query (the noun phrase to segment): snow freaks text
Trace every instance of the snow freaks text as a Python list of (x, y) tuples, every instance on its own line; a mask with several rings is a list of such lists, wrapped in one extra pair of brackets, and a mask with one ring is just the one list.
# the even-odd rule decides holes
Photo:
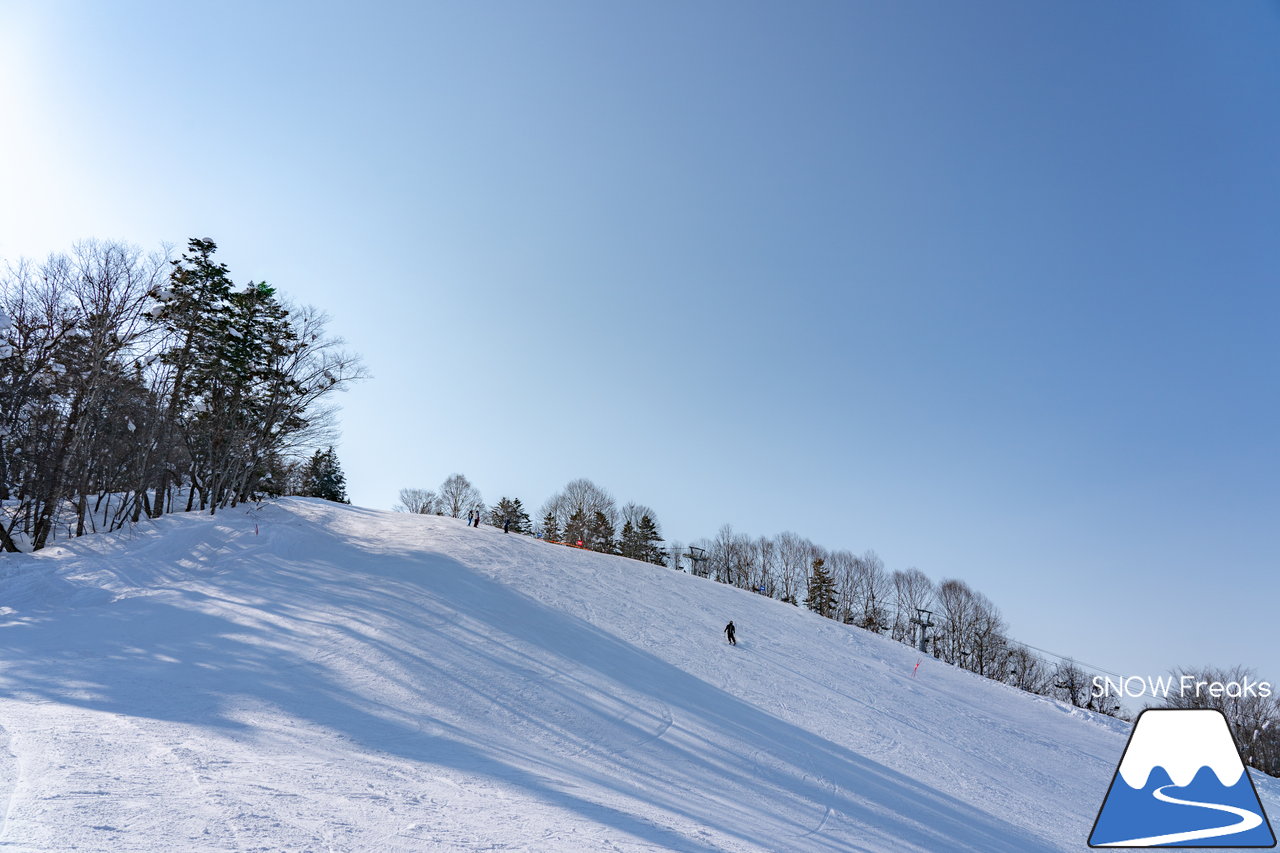
[(1253, 697), (1265, 699), (1272, 697), (1273, 686), (1267, 681), (1256, 681), (1247, 677), (1239, 681), (1207, 681), (1185, 674), (1180, 676), (1143, 676), (1111, 677), (1095, 676), (1092, 680), (1092, 694), (1094, 698), (1114, 697), (1131, 698), (1166, 698), (1177, 692), (1182, 698), (1240, 698)]

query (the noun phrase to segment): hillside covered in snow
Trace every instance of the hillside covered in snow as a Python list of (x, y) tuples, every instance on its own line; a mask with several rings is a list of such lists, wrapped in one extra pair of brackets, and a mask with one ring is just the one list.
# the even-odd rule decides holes
[[(649, 564), (585, 552), (440, 517), (385, 513), (295, 498), (217, 515), (173, 515), (124, 533), (85, 537), (67, 545), (0, 559), (0, 849), (136, 851), (431, 851), (508, 849), (546, 851), (985, 851), (989, 853), (1082, 850), (1124, 748), (1129, 726), (976, 677), (926, 658), (901, 644), (800, 611), (789, 605)], [(1265, 807), (1280, 814), (1280, 787), (1258, 780)], [(740, 645), (727, 646), (720, 630), (732, 618)]]

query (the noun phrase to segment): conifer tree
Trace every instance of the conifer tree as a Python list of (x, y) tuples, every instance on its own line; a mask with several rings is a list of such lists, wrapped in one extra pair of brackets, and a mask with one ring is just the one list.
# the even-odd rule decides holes
[(194, 413), (185, 421), (184, 436), (188, 446), (202, 455), (204, 488), (214, 509), (223, 503), (226, 492), (240, 493), (270, 447), (272, 434), (296, 430), (305, 422), (280, 407), (279, 403), (303, 392), (298, 382), (279, 368), (282, 363), (296, 352), (297, 338), (289, 321), (288, 312), (275, 297), (275, 289), (262, 282), (250, 282), (248, 286), (225, 296), (218, 334), (209, 340), (208, 360), (193, 366), (188, 375), (189, 387), (197, 402)]
[(585, 512), (579, 508), (567, 520), (563, 534), (565, 541), (570, 544), (588, 544), (589, 540), (588, 533), (588, 520)]
[(303, 472), (300, 494), (307, 497), (316, 497), (340, 503), (349, 503), (345, 489), (345, 476), (342, 471), (335, 450), (331, 447), (324, 451), (316, 451)]
[(633, 559), (643, 559), (643, 544), (639, 537), (637, 529), (628, 519), (624, 524), (618, 542), (618, 552), (621, 556)]
[[(579, 478), (568, 483), (563, 490), (549, 498), (543, 505), (540, 511), (545, 515), (553, 513), (566, 541), (575, 542), (582, 538), (585, 543), (586, 528), (597, 511), (602, 511), (612, 521), (617, 518), (616, 503), (609, 493), (586, 478)], [(580, 528), (570, 524), (571, 517), (580, 513)]]
[(0, 272), (0, 479), (0, 500), (18, 502), (1, 523), (0, 550), (18, 547), (9, 531), (19, 528), (35, 550), (45, 546), (62, 530), (75, 536), (182, 509), (181, 496), (186, 491), (186, 509), (218, 510), (257, 495), (297, 494), (306, 458), (297, 455), (331, 443), (332, 410), (315, 404), (363, 374), (358, 358), (337, 348), (343, 343), (324, 334), (327, 318), (312, 307), (288, 308), (269, 285), (253, 282), (237, 290), (211, 239), (193, 239), (178, 262), (155, 256), (144, 261), (132, 247), (88, 241), (69, 255), (52, 255), (40, 267), (24, 264)]
[(622, 530), (616, 544), (617, 551), (621, 556), (665, 566), (667, 562), (667, 555), (661, 544), (663, 541), (656, 524), (648, 514), (644, 514), (634, 523), (629, 519), (624, 522)]
[(821, 558), (815, 558), (812, 563), (812, 569), (809, 581), (809, 588), (805, 603), (810, 610), (824, 617), (833, 618), (837, 609), (837, 599), (834, 580), (825, 567), (825, 560)]
[(614, 540), (614, 528), (608, 517), (601, 511), (596, 511), (587, 527), (587, 537), (584, 541), (590, 549), (604, 553), (614, 553), (616, 549), (616, 544)]
[(548, 512), (544, 517), (542, 521), (542, 535), (545, 540), (555, 542), (560, 541), (561, 536), (556, 516), (554, 512)]
[(497, 527), (501, 527), (505, 524), (509, 525), (510, 532), (525, 533), (530, 530), (531, 521), (520, 500), (503, 497), (490, 511), (491, 523)]
[(645, 514), (641, 518), (636, 531), (636, 535), (640, 543), (640, 559), (659, 565), (666, 566), (666, 553), (662, 545), (663, 540), (656, 524), (649, 515)]
[[(217, 352), (230, 326), (228, 311), (233, 283), (226, 265), (212, 261), (218, 245), (211, 240), (194, 238), (188, 241), (188, 253), (176, 261), (167, 288), (155, 294), (162, 303), (152, 309), (151, 315), (158, 324), (173, 335), (174, 345), (161, 352), (161, 359), (172, 371), (159, 445), (162, 452), (170, 445), (169, 431), (181, 424), (179, 416), (188, 411), (197, 419), (208, 407), (198, 399), (201, 389), (194, 376), (205, 365), (205, 372), (216, 369), (218, 361)], [(165, 493), (176, 466), (170, 460), (159, 466), (157, 494)], [(157, 517), (164, 510), (158, 500), (149, 513)], [(193, 470), (193, 478), (200, 475)]]

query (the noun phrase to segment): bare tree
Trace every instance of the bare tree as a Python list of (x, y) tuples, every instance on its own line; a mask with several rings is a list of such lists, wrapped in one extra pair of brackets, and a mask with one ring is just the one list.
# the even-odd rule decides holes
[(998, 611), (986, 596), (972, 590), (963, 581), (949, 579), (940, 584), (937, 597), (941, 622), (938, 635), (938, 651), (942, 659), (984, 675), (999, 660), (1005, 646), (1004, 623)]
[(545, 500), (539, 512), (539, 520), (537, 526), (538, 534), (548, 540), (559, 540), (565, 533), (565, 525), (567, 518), (564, 512), (564, 496), (560, 492)]
[(835, 584), (836, 605), (836, 619), (847, 624), (853, 624), (857, 621), (855, 616), (861, 609), (858, 597), (857, 558), (851, 551), (841, 549), (831, 551), (826, 558), (826, 569)]
[[(584, 528), (594, 517), (599, 512), (615, 530), (619, 526), (618, 512), (615, 500), (609, 492), (583, 477), (572, 481), (543, 504), (540, 514), (544, 519), (550, 514), (560, 531), (573, 530), (575, 534), (579, 532), (575, 524)], [(573, 540), (574, 535), (566, 534), (566, 538)], [(571, 520), (576, 518), (577, 522), (571, 525)]]
[(869, 550), (854, 560), (854, 584), (853, 597), (857, 605), (857, 612), (852, 614), (853, 623), (867, 630), (879, 633), (890, 629), (890, 581), (884, 570), (883, 560), (873, 551)]
[(719, 582), (743, 588), (748, 587), (752, 572), (748, 563), (750, 555), (750, 540), (747, 536), (735, 533), (730, 525), (723, 525), (708, 550), (708, 559), (712, 572), (712, 576)]
[(276, 450), (289, 458), (303, 458), (310, 450), (334, 444), (338, 440), (337, 405), (328, 401), (335, 392), (343, 392), (356, 382), (370, 377), (359, 355), (347, 350), (343, 338), (328, 333), (329, 315), (313, 306), (288, 304), (289, 320), (298, 343), (297, 348), (281, 357), (274, 368), (280, 375), (288, 377), (298, 385), (292, 394), (282, 393), (278, 388), (266, 414), (266, 421), (288, 420), (294, 428), (281, 434)]
[(89, 515), (89, 492), (120, 489), (120, 479), (133, 464), (135, 441), (122, 441), (121, 434), (144, 421), (137, 410), (145, 405), (143, 385), (129, 363), (144, 344), (148, 327), (142, 320), (142, 305), (148, 288), (161, 278), (162, 257), (143, 258), (138, 249), (115, 243), (83, 242), (69, 254), (52, 254), (39, 268), (22, 261), (0, 279), (0, 305), (11, 321), (0, 347), (0, 498), (8, 497), (11, 483), (18, 487), (19, 503), (12, 507), (0, 539), (6, 549), (15, 546), (10, 533), (19, 523), (34, 549), (46, 545), (54, 531), (56, 518), (65, 501), (74, 517), (74, 534), (84, 534), (92, 525)]
[(630, 523), (633, 527), (639, 527), (642, 520), (646, 515), (651, 519), (656, 519), (657, 515), (652, 508), (639, 504), (630, 501), (621, 508), (619, 521), (622, 524)]
[(789, 531), (780, 534), (776, 537), (780, 599), (792, 604), (798, 604), (804, 591), (814, 553), (814, 545), (807, 539)]
[(393, 511), (417, 514), (431, 514), (437, 512), (438, 497), (435, 491), (417, 488), (402, 488), (399, 493), (399, 503), (393, 506)]
[(977, 597), (977, 604), (970, 642), (971, 653), (967, 667), (981, 676), (1000, 678), (1002, 674), (1000, 670), (1008, 653), (1006, 631), (1006, 624), (995, 605), (988, 599), (979, 593)]
[(755, 574), (752, 584), (752, 588), (761, 594), (773, 597), (776, 591), (777, 548), (772, 539), (763, 536), (755, 540), (753, 549)]
[(691, 542), (687, 554), (692, 553), (701, 555), (701, 559), (694, 559), (690, 556), (688, 560), (690, 574), (701, 577), (710, 577), (712, 571), (709, 565), (711, 561), (710, 556), (713, 546), (712, 541), (702, 538)]
[(442, 484), (438, 492), (439, 508), (443, 514), (456, 518), (461, 517), (464, 512), (479, 509), (483, 510), (484, 504), (479, 492), (464, 475), (456, 473), (446, 479)]
[(1183, 667), (1171, 671), (1176, 687), (1166, 697), (1165, 707), (1176, 708), (1214, 709), (1223, 713), (1233, 732), (1245, 763), (1271, 775), (1280, 775), (1280, 694), (1263, 695), (1274, 690), (1274, 685), (1268, 690), (1259, 689), (1262, 684), (1269, 684), (1251, 669), (1238, 665), (1230, 668), (1204, 667)]
[(686, 571), (683, 561), (686, 546), (682, 543), (678, 541), (670, 541), (667, 546), (668, 558), (668, 566), (678, 571)]
[(1050, 680), (1053, 692), (1050, 694), (1067, 702), (1075, 707), (1084, 708), (1092, 708), (1093, 692), (1091, 677), (1070, 658), (1062, 661), (1055, 667)]
[(895, 571), (892, 576), (892, 583), (894, 591), (895, 613), (892, 637), (901, 642), (911, 642), (916, 627), (911, 620), (917, 619), (920, 610), (932, 610), (935, 606), (935, 592), (933, 583), (919, 568), (911, 567), (903, 571)]
[(1043, 661), (1024, 646), (1017, 643), (1009, 647), (1005, 662), (1005, 670), (1004, 681), (1014, 687), (1032, 693), (1044, 695), (1050, 692), (1052, 674), (1048, 670)]

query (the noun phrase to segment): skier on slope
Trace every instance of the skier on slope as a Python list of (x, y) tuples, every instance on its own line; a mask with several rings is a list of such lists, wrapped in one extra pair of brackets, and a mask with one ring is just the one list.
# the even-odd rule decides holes
[(736, 630), (733, 622), (731, 619), (724, 629), (724, 633), (726, 634), (729, 644), (736, 646)]

